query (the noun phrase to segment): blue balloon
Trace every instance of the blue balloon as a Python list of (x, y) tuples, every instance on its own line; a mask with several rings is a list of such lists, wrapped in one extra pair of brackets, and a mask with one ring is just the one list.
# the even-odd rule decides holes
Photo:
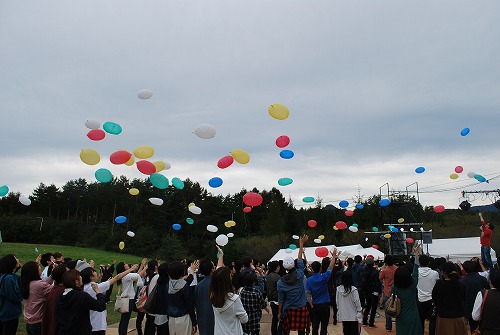
[(356, 206), (356, 209), (363, 209), (364, 207), (364, 205), (360, 203), (356, 204), (355, 208)]
[(385, 207), (389, 205), (390, 204), (390, 200), (388, 199), (383, 199), (379, 201), (379, 204), (381, 207)]
[(479, 174), (476, 174), (475, 173), (474, 178), (480, 182), (485, 182), (486, 180), (487, 179), (483, 176)]
[(284, 159), (292, 159), (290, 158), (294, 157), (294, 152), (290, 150), (282, 150), (280, 153), (280, 157), (282, 157)]
[(122, 224), (126, 222), (127, 218), (124, 216), (118, 216), (115, 218), (115, 222), (119, 224)]
[(223, 180), (219, 177), (214, 177), (210, 179), (208, 183), (212, 188), (216, 188), (221, 186), (223, 184)]
[(345, 208), (349, 206), (349, 202), (345, 200), (343, 200), (339, 202), (339, 206), (342, 208)]
[(419, 174), (424, 172), (425, 171), (425, 167), (417, 167), (415, 170), (416, 173), (420, 173)]
[(470, 128), (466, 128), (462, 129), (460, 133), (462, 137), (463, 136), (467, 136), (470, 132)]
[(181, 229), (181, 225), (177, 223), (176, 223), (172, 225), (172, 229), (177, 231)]
[(391, 231), (394, 232), (398, 232), (399, 231), (398, 228), (393, 227), (392, 229), (391, 227)]

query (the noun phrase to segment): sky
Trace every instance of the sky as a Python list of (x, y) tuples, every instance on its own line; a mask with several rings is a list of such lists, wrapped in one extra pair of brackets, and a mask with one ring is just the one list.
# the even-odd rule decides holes
[[(298, 207), (311, 206), (301, 200), (308, 195), (322, 200), (323, 205), (348, 200), (353, 207), (358, 194), (365, 200), (370, 196), (400, 191), (413, 193), (418, 185), (418, 198), (423, 206), (459, 207), (462, 191), (499, 190), (500, 58), (500, 2), (496, 1), (333, 1), (256, 0), (249, 2), (229, 0), (194, 1), (130, 0), (21, 1), (5, 0), (0, 2), (0, 111), (1, 115), (0, 184), (28, 196), (41, 183), (59, 186), (78, 177), (93, 182), (96, 169), (107, 168), (116, 176), (148, 178), (134, 167), (112, 165), (108, 157), (116, 150), (148, 145), (156, 149), (151, 161), (161, 160), (170, 164), (172, 169), (160, 172), (170, 179), (174, 177), (196, 181), (213, 194), (233, 194), (245, 189), (269, 190), (275, 186)], [(118, 135), (108, 134), (101, 142), (87, 139), (86, 120), (118, 123), (124, 130)], [(250, 155), (250, 162), (219, 169), (216, 162), (238, 147)], [(100, 152), (101, 162), (93, 167), (82, 162), (78, 154), (86, 147)], [(286, 149), (294, 151), (293, 159), (282, 159), (274, 140), (284, 134), (292, 140)], [(278, 103), (289, 107), (289, 117), (280, 121), (268, 114), (268, 106)], [(211, 124), (217, 131), (212, 139), (198, 138), (193, 131), (201, 124)], [(474, 206), (494, 203), (496, 192), (469, 197)], [(154, 95), (145, 101), (138, 98), (137, 91), (150, 88)], [(214, 189), (207, 184), (211, 177), (222, 177), (223, 185)], [(489, 183), (480, 183), (466, 174), (471, 172), (484, 176)], [(279, 187), (277, 180), (285, 177), (293, 179), (293, 184)], [(450, 178), (457, 165), (465, 170), (454, 180)], [(468, 136), (460, 136), (463, 128), (470, 128)], [(414, 169), (423, 166), (426, 172), (418, 174)]]

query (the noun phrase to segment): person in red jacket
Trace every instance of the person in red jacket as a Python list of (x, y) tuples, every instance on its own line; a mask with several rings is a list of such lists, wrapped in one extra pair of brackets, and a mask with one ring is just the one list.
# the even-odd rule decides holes
[(486, 223), (480, 211), (479, 215), (481, 222), (481, 228), (480, 226), (481, 232), (480, 240), (481, 246), (481, 258), (483, 263), (489, 270), (493, 269), (493, 265), (491, 257), (491, 239), (492, 231), (494, 228), (493, 224), (489, 223)]

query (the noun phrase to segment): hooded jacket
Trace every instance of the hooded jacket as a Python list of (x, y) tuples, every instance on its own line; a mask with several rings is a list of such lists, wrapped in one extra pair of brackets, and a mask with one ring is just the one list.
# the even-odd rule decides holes
[(297, 309), (306, 306), (306, 299), (304, 277), (304, 260), (298, 260), (296, 270), (290, 272), (282, 277), (278, 282), (278, 302), (283, 303), (282, 310), (282, 316), (285, 316), (286, 312), (289, 308), (293, 309)]
[(436, 283), (439, 278), (439, 275), (437, 271), (433, 270), (428, 267), (419, 267), (418, 271), (419, 273), (417, 288), (418, 302), (424, 302), (428, 301), (432, 299), (432, 291)]
[(168, 283), (167, 306), (167, 315), (170, 317), (180, 317), (189, 314), (193, 326), (197, 325), (196, 315), (194, 308), (194, 287), (190, 286), (190, 285), (193, 280), (193, 276), (189, 275), (187, 280), (181, 279), (173, 280), (175, 279), (170, 279)]
[(213, 306), (215, 325), (214, 330), (214, 334), (221, 335), (243, 335), (243, 330), (241, 324), (248, 323), (248, 316), (243, 306), (240, 298), (237, 294), (229, 293), (224, 305), (220, 308)]
[(355, 321), (362, 322), (360, 312), (361, 314), (362, 309), (357, 288), (354, 286), (351, 287), (351, 291), (347, 293), (345, 291), (344, 286), (341, 285), (337, 287), (336, 294), (336, 300), (338, 311), (337, 317), (338, 321)]
[(22, 297), (20, 289), (20, 277), (15, 274), (2, 274), (0, 277), (0, 322), (3, 322), (18, 319), (20, 318), (22, 310)]

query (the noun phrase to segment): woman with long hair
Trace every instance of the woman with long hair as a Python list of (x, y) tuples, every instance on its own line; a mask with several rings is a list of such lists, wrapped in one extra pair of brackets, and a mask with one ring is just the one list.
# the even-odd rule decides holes
[(68, 270), (65, 264), (58, 264), (52, 271), (50, 276), (53, 281), (53, 287), (47, 296), (47, 299), (45, 305), (45, 309), (43, 315), (41, 334), (44, 335), (55, 335), (56, 321), (55, 311), (58, 298), (59, 298), (64, 291), (64, 286), (62, 283), (62, 278), (65, 272)]
[(15, 335), (17, 331), (19, 320), (22, 310), (22, 297), (20, 289), (20, 282), (19, 277), (15, 274), (21, 266), (19, 260), (14, 254), (8, 254), (0, 259), (0, 334), (5, 335)]
[(243, 335), (242, 324), (248, 322), (248, 316), (238, 295), (233, 293), (233, 287), (231, 282), (230, 271), (228, 267), (220, 267), (212, 273), (209, 289), (209, 298), (213, 306), (215, 323), (214, 334), (223, 335)]
[(454, 334), (455, 335), (467, 335), (468, 333), (464, 310), (465, 294), (465, 287), (459, 282), (459, 269), (453, 262), (447, 262), (442, 265), (442, 271), (443, 279), (438, 280), (435, 285), (432, 292), (432, 298), (435, 304), (436, 310), (436, 335)]
[(350, 271), (343, 271), (341, 279), (341, 283), (336, 290), (336, 304), (338, 307), (338, 316), (337, 314), (338, 321), (342, 321), (343, 331), (343, 335), (359, 335), (360, 329), (359, 325), (362, 323), (362, 308), (357, 288), (353, 285), (353, 278)]
[(41, 278), (41, 270), (38, 262), (40, 258), (36, 261), (30, 261), (23, 265), (21, 269), (20, 288), (24, 303), (24, 318), (26, 322), (26, 330), (28, 335), (40, 335), (42, 326), (43, 315), (48, 295), (54, 286), (52, 284), (52, 280), (44, 281)]
[(152, 326), (145, 325), (145, 335), (154, 335), (156, 330), (157, 335), (169, 335), (167, 308), (167, 297), (169, 284), (168, 263), (163, 263), (157, 267), (157, 274), (152, 278), (148, 287), (148, 296), (151, 295), (156, 286), (156, 297), (154, 306), (148, 312), (148, 317), (152, 317), (154, 322)]

